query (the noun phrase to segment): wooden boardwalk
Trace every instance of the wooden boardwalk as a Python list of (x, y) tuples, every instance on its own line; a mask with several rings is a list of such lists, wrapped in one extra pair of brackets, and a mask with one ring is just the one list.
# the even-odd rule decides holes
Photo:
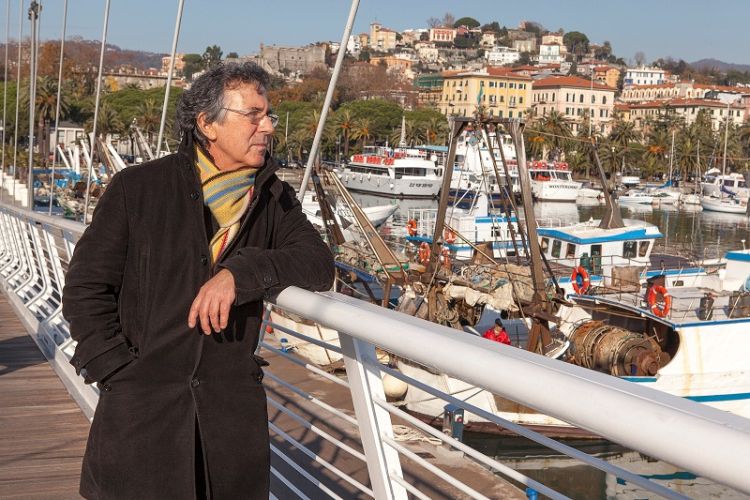
[(89, 422), (28, 334), (8, 303), (4, 293), (0, 293), (0, 499), (81, 498), (77, 493), (80, 469), (89, 427)]
[[(0, 291), (0, 499), (59, 499), (80, 498), (77, 492), (80, 469), (89, 427), (89, 422), (19, 321), (4, 294)], [(457, 453), (451, 453), (441, 446), (417, 441), (403, 443), (413, 452), (464, 481), (491, 498), (526, 498), (518, 489)], [(323, 458), (365, 485), (369, 484), (366, 464), (325, 440), (269, 404), (269, 420)], [(267, 371), (280, 375), (284, 380), (353, 416), (349, 392), (338, 385), (319, 377), (281, 357), (264, 352), (271, 365)], [(301, 416), (304, 420), (324, 430), (354, 448), (361, 449), (356, 429), (338, 424), (326, 411), (288, 390), (268, 377), (265, 383), (269, 397)], [(318, 462), (296, 450), (276, 433), (271, 430), (271, 443), (294, 459), (296, 463), (342, 498), (362, 498), (366, 496), (327, 470)], [(464, 498), (460, 492), (447, 487), (432, 475), (401, 457), (405, 479), (433, 498)], [(272, 454), (273, 467), (311, 498), (330, 498), (317, 487), (276, 456)], [(282, 499), (298, 497), (276, 478), (272, 477), (271, 488), (275, 497)]]

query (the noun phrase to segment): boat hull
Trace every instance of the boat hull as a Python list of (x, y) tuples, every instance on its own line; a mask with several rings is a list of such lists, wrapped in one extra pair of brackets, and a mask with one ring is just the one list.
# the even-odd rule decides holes
[(743, 215), (747, 213), (747, 204), (736, 201), (730, 201), (727, 199), (715, 199), (704, 197), (701, 201), (701, 205), (705, 211), (739, 214)]
[(415, 177), (406, 177), (395, 179), (388, 176), (362, 173), (345, 172), (339, 177), (348, 190), (368, 193), (372, 193), (384, 196), (399, 198), (433, 198), (437, 197), (441, 187), (441, 180), (437, 178)]

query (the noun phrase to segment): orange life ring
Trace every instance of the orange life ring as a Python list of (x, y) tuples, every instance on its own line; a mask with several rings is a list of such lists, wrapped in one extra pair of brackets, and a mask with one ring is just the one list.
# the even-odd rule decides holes
[(417, 223), (415, 219), (410, 219), (407, 223), (406, 227), (409, 235), (412, 236), (416, 236), (417, 232)]
[(447, 248), (443, 248), (441, 252), (441, 254), (440, 258), (442, 265), (447, 269), (451, 269), (450, 250)]
[(443, 238), (446, 243), (451, 244), (455, 242), (456, 240), (456, 233), (453, 231), (445, 228)]
[[(647, 301), (652, 313), (659, 317), (666, 317), (670, 311), (672, 303), (672, 298), (665, 287), (660, 285), (649, 287), (647, 294)], [(657, 301), (657, 295), (662, 295), (664, 304), (661, 308)]]
[[(583, 266), (577, 266), (573, 271), (571, 278), (572, 286), (576, 294), (583, 294), (589, 289), (590, 285), (590, 278), (588, 273)], [(581, 284), (577, 281), (581, 278)]]
[(418, 253), (419, 262), (426, 266), (429, 263), (431, 251), (430, 246), (427, 242), (422, 242), (419, 248)]

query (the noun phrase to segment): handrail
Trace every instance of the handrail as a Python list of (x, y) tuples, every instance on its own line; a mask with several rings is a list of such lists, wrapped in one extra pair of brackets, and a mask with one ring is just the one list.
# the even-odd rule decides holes
[[(317, 294), (290, 287), (279, 294), (275, 301), (279, 307), (339, 332), (340, 353), (343, 358), (375, 498), (405, 498), (406, 493), (398, 453), (401, 447), (393, 446), (390, 412), (381, 406), (385, 400), (380, 374), (375, 353), (375, 345), (393, 354), (436, 369), (444, 373), (631, 448), (750, 494), (750, 477), (745, 472), (750, 464), (746, 451), (750, 446), (750, 420), (606, 375), (485, 340), (335, 293)], [(91, 416), (97, 397), (96, 389), (85, 385), (68, 363), (75, 347), (59, 309), (64, 277), (73, 246), (84, 230), (84, 224), (30, 212), (0, 202), (0, 282), (23, 323), (85, 412)], [(494, 378), (499, 366), (507, 376)]]
[[(510, 347), (492, 344), (468, 335), (457, 335), (455, 330), (334, 293), (316, 294), (292, 287), (279, 294), (275, 302), (281, 307), (352, 337), (378, 346), (395, 354), (432, 367), (447, 374), (616, 442), (750, 494), (750, 455), (750, 420), (681, 398), (596, 372)], [(496, 371), (502, 365), (502, 372), (513, 376), (487, 377)]]

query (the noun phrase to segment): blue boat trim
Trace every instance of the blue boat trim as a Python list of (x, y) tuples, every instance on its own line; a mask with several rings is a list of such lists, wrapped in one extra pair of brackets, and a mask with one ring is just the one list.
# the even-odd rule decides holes
[(655, 270), (651, 270), (646, 272), (646, 277), (658, 276), (661, 275), (672, 276), (679, 275), (681, 276), (695, 274), (702, 274), (706, 272), (703, 267), (695, 267), (693, 268), (675, 269)]
[(335, 266), (345, 271), (355, 273), (358, 278), (363, 281), (368, 283), (372, 283), (377, 281), (376, 277), (357, 268), (347, 264), (341, 262), (335, 261)]
[(731, 251), (726, 253), (725, 258), (728, 260), (740, 261), (745, 262), (750, 262), (750, 253), (743, 251)]
[(546, 237), (553, 238), (568, 242), (574, 243), (579, 245), (586, 244), (610, 242), (650, 239), (656, 239), (664, 237), (661, 233), (657, 231), (653, 233), (647, 233), (646, 228), (641, 228), (614, 235), (593, 237), (589, 238), (580, 238), (569, 234), (558, 229), (539, 228), (537, 231), (539, 235)]
[(622, 379), (632, 382), (637, 383), (649, 383), (656, 382), (658, 377), (639, 376), (623, 376)]
[(734, 394), (704, 395), (700, 396), (684, 396), (684, 398), (696, 402), (711, 402), (734, 401), (750, 399), (750, 393), (736, 393)]

